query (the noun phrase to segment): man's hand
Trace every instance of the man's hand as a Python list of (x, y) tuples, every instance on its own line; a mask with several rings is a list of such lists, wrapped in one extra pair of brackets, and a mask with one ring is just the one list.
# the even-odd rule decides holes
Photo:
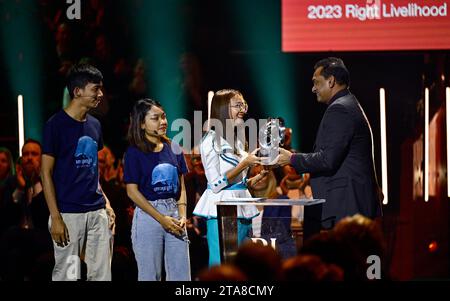
[(116, 217), (114, 211), (111, 206), (109, 206), (107, 205), (105, 209), (108, 217), (108, 219), (109, 228), (114, 236), (115, 233), (115, 219)]
[(26, 185), (26, 181), (23, 175), (23, 170), (20, 164), (16, 166), (16, 171), (17, 185), (20, 190), (22, 190), (24, 189)]
[(50, 230), (52, 239), (53, 239), (58, 246), (63, 247), (67, 246), (70, 241), (69, 234), (68, 230), (61, 216), (57, 216), (59, 217), (52, 218), (51, 221), (51, 228)]
[(279, 150), (278, 160), (277, 163), (282, 166), (289, 164), (290, 164), (291, 157), (293, 153), (285, 149), (280, 147)]

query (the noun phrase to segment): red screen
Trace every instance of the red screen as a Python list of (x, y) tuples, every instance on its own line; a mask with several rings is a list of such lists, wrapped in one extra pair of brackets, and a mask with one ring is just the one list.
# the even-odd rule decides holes
[(343, 51), (399, 50), (450, 49), (450, 0), (429, 0), (425, 1), (401, 0), (355, 0), (351, 1), (337, 0), (282, 0), (282, 50), (288, 52)]

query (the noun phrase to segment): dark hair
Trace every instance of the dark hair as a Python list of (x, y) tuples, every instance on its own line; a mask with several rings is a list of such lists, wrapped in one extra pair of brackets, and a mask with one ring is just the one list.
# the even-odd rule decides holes
[[(227, 130), (227, 126), (231, 126), (233, 124), (225, 122), (231, 118), (230, 113), (230, 105), (231, 99), (237, 96), (244, 97), (240, 91), (233, 89), (223, 89), (214, 93), (211, 104), (211, 113), (210, 118), (218, 120), (222, 126), (214, 128), (216, 135), (216, 141), (219, 146), (220, 144), (220, 137), (223, 137), (225, 140), (225, 134), (229, 132)], [(214, 127), (214, 123), (215, 122), (211, 121), (211, 127)], [(236, 151), (236, 148), (233, 149)]]
[(231, 99), (237, 96), (244, 97), (240, 91), (232, 89), (223, 89), (216, 92), (215, 93), (212, 99), (211, 108), (211, 119), (218, 119), (224, 127), (226, 124), (226, 120), (231, 118), (229, 114), (230, 110), (229, 106)]
[(42, 151), (42, 146), (40, 142), (34, 139), (30, 138), (28, 138), (24, 143), (22, 147), (22, 152), (25, 146), (26, 145), (30, 143), (34, 143), (38, 145)]
[[(211, 106), (211, 114), (209, 118), (219, 120), (223, 128), (215, 128), (215, 131), (217, 134), (216, 138), (220, 140), (219, 136), (224, 137), (224, 132), (226, 133), (227, 119), (231, 119), (230, 112), (230, 107), (229, 107), (231, 99), (237, 96), (244, 97), (240, 91), (232, 89), (223, 89), (216, 92), (215, 93), (212, 99)], [(213, 127), (215, 123), (211, 122), (211, 127)]]
[(15, 175), (15, 167), (12, 155), (9, 149), (5, 147), (0, 147), (0, 153), (4, 153), (6, 155), (9, 166), (9, 170), (6, 176)]
[(326, 79), (333, 75), (336, 81), (339, 85), (343, 85), (350, 86), (350, 78), (349, 73), (342, 59), (334, 57), (329, 57), (319, 61), (315, 64), (314, 69), (315, 70), (320, 67), (324, 67), (323, 68), (320, 75), (321, 75)]
[(279, 253), (269, 246), (265, 246), (259, 243), (254, 243), (249, 240), (249, 241), (242, 244), (238, 249), (236, 256), (233, 263), (247, 276), (249, 281), (274, 281), (279, 280), (281, 276), (282, 260)]
[[(152, 106), (155, 106), (163, 110), (164, 110), (162, 106), (158, 101), (147, 98), (137, 101), (133, 107), (132, 111), (130, 115), (130, 124), (127, 137), (130, 145), (133, 146), (146, 153), (154, 151), (156, 144), (153, 143), (147, 140), (145, 136), (145, 131), (141, 127), (144, 122), (145, 124), (145, 118), (149, 110), (151, 110)], [(169, 138), (165, 137), (161, 137), (164, 142), (170, 143)]]
[(84, 88), (87, 84), (92, 83), (98, 84), (103, 80), (103, 76), (101, 72), (96, 68), (88, 64), (77, 64), (71, 68), (68, 74), (67, 79), (67, 86), (71, 100), (74, 98), (74, 89), (78, 87), (79, 88)]

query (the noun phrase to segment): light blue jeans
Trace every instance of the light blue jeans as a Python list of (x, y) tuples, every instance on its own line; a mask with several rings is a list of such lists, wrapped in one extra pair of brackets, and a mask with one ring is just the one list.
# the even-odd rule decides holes
[[(181, 236), (176, 236), (164, 230), (160, 223), (153, 218), (138, 207), (136, 207), (134, 214), (132, 226), (132, 243), (138, 267), (138, 281), (161, 281), (162, 264), (164, 259), (164, 263), (167, 281), (191, 281), (188, 238), (186, 232)], [(177, 203), (175, 199), (163, 199), (161, 200), (151, 201), (152, 206), (163, 215), (179, 218)]]

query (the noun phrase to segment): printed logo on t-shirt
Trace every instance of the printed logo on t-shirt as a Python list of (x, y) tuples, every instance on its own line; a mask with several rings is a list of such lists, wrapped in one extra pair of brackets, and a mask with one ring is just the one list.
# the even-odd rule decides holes
[(82, 136), (78, 141), (77, 147), (75, 153), (75, 163), (77, 168), (90, 168), (91, 173), (94, 174), (97, 167), (97, 148), (98, 150), (97, 143), (91, 137), (87, 136)]
[(178, 176), (177, 169), (174, 165), (167, 163), (163, 163), (157, 165), (152, 172), (152, 182), (153, 190), (157, 193), (176, 193), (178, 186)]

